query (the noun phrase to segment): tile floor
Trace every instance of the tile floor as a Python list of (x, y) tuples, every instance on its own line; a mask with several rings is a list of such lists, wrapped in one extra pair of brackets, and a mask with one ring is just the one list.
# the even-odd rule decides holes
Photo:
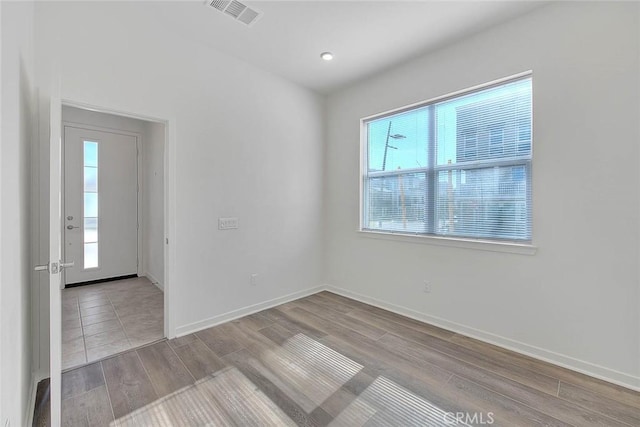
[(164, 296), (162, 291), (144, 277), (140, 277), (92, 285), (64, 289), (62, 293), (62, 346), (63, 370), (83, 365), (163, 338), (164, 310)]

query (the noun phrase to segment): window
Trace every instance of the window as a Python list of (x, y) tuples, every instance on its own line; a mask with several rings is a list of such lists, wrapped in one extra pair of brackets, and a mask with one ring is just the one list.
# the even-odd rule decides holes
[(482, 88), (363, 120), (363, 125), (362, 230), (489, 240), (503, 240), (524, 243), (531, 242), (532, 79), (527, 75)]
[(83, 211), (84, 231), (84, 269), (95, 268), (99, 267), (98, 258), (98, 142), (84, 141), (84, 150), (83, 154), (84, 164), (84, 207)]

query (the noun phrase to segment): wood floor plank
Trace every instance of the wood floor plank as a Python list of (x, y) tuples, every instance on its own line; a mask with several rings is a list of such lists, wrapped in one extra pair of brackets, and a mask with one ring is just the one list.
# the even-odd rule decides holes
[(315, 297), (320, 298), (330, 303), (339, 305), (344, 306), (346, 310), (359, 309), (368, 310), (371, 306), (367, 304), (348, 298), (342, 296), (332, 292), (328, 291), (323, 291), (312, 295)]
[(558, 379), (563, 382), (573, 384), (596, 392), (607, 397), (640, 409), (640, 393), (632, 390), (555, 365), (487, 343), (468, 337), (456, 334), (451, 341), (492, 358), (498, 362), (504, 362), (518, 365), (544, 374)]
[(518, 426), (561, 426), (566, 427), (572, 425), (554, 418), (542, 412), (531, 408), (507, 397), (483, 388), (483, 387), (472, 382), (456, 376), (449, 381), (456, 389), (458, 397), (468, 401), (475, 402), (487, 409), (482, 412), (487, 416), (491, 412), (495, 421), (493, 425)]
[(287, 311), (291, 315), (310, 323), (313, 327), (326, 329), (329, 334), (320, 340), (324, 344), (366, 367), (373, 376), (383, 376), (407, 388), (418, 395), (427, 399), (444, 410), (455, 411), (469, 410), (474, 409), (465, 403), (461, 404), (451, 393), (446, 392), (446, 385), (451, 373), (431, 365), (423, 363), (410, 363), (406, 357), (393, 354), (382, 348), (374, 341), (355, 332), (342, 328), (303, 310), (299, 308)]
[(108, 392), (112, 405), (114, 414), (116, 418), (124, 416), (152, 402), (158, 398), (150, 379), (145, 371), (138, 355), (135, 351), (130, 351), (101, 362), (103, 367), (107, 384)]
[(353, 300), (347, 298), (330, 292), (323, 292), (317, 295), (322, 298), (335, 300), (347, 304), (351, 304), (353, 309), (349, 314), (353, 314), (355, 310), (366, 312), (381, 318), (404, 326), (410, 328), (444, 339), (448, 339), (455, 335), (455, 333), (424, 322), (423, 322), (395, 313), (370, 305)]
[(382, 327), (386, 326), (392, 334), (416, 343), (421, 344), (457, 359), (496, 373), (530, 386), (547, 393), (555, 395), (559, 384), (557, 379), (506, 361), (497, 362), (489, 356), (468, 349), (455, 343), (391, 322), (387, 322), (367, 313), (358, 311), (351, 314), (363, 320), (367, 320), (376, 325)]
[(390, 335), (378, 341), (380, 346), (394, 352), (402, 352), (417, 361), (428, 361), (452, 372), (458, 377), (471, 381), (487, 389), (551, 416), (551, 417), (576, 426), (618, 426), (622, 425), (609, 418), (588, 409), (580, 408), (562, 401), (553, 395), (525, 385), (521, 383), (455, 359), (419, 344)]
[(327, 399), (323, 403), (321, 408), (334, 418), (338, 417), (356, 398), (374, 382), (375, 378), (368, 373), (364, 369), (360, 371), (348, 381), (339, 389)]
[(234, 337), (243, 348), (258, 356), (272, 352), (278, 349), (280, 347), (258, 331), (254, 330), (251, 324), (240, 322), (232, 322), (230, 325), (229, 331), (233, 331)]
[(231, 420), (223, 425), (252, 426), (261, 426), (265, 425), (280, 426), (295, 426), (295, 422), (280, 408), (273, 402), (237, 368), (222, 370), (197, 383), (197, 389), (224, 411), (224, 416)]
[(174, 347), (174, 351), (182, 361), (194, 378), (198, 380), (225, 368), (228, 365), (214, 353), (208, 346), (198, 339), (197, 339), (180, 346)]
[(362, 321), (356, 318), (349, 317), (339, 312), (331, 312), (325, 307), (307, 298), (299, 301), (300, 308), (304, 309), (319, 316), (323, 316), (330, 317), (332, 321), (346, 328), (349, 328), (359, 333), (372, 339), (376, 340), (386, 334), (387, 330), (374, 326), (367, 322)]
[[(336, 425), (345, 426), (361, 425), (374, 426), (423, 426), (442, 427), (452, 425), (479, 425), (478, 416), (484, 416), (485, 422), (494, 420), (489, 419), (489, 414), (481, 408), (477, 408), (457, 413), (452, 413), (435, 404), (432, 400), (416, 394), (404, 387), (380, 375), (350, 403), (334, 420)], [(468, 415), (475, 417), (475, 421), (469, 419), (466, 423), (455, 415), (459, 413), (461, 417)], [(494, 423), (498, 425), (506, 425), (502, 423)], [(452, 389), (451, 385), (446, 388)]]
[(197, 332), (195, 335), (209, 347), (217, 355), (221, 357), (232, 352), (242, 349), (242, 345), (233, 337), (233, 332), (235, 331), (230, 323), (220, 325)]
[(281, 409), (299, 426), (320, 426), (325, 425), (332, 418), (323, 412), (317, 412), (312, 415), (308, 413), (286, 393), (286, 388), (279, 384), (274, 383), (264, 375), (267, 369), (265, 366), (248, 351), (244, 349), (225, 356), (224, 359), (230, 364), (240, 370), (245, 377), (254, 384), (270, 399)]
[(183, 390), (179, 393), (171, 395), (143, 408), (117, 420), (111, 427), (174, 427), (229, 426), (233, 425), (232, 419), (225, 416), (224, 410), (217, 406), (217, 402), (213, 401), (199, 391), (195, 385)]
[[(496, 374), (551, 395), (556, 395), (559, 383), (557, 379), (511, 364), (500, 364), (495, 362), (489, 358), (477, 354), (469, 353), (466, 348), (457, 348), (449, 343), (437, 342), (444, 345), (434, 345), (434, 339), (424, 343), (416, 343), (412, 341), (406, 340), (394, 334), (390, 334), (380, 339), (390, 347), (419, 354), (423, 352), (431, 351), (431, 353), (435, 359), (440, 361), (452, 369), (461, 366), (472, 368), (476, 367), (488, 372)], [(436, 353), (441, 353), (441, 357)]]
[(168, 344), (173, 348), (179, 347), (198, 340), (197, 336), (194, 334), (189, 334), (178, 338), (174, 338), (167, 341)]
[(296, 301), (298, 303), (308, 301), (313, 302), (321, 306), (325, 307), (325, 309), (335, 312), (338, 312), (344, 314), (349, 313), (354, 308), (349, 305), (342, 304), (341, 302), (330, 300), (324, 298), (318, 294), (315, 294)]
[[(235, 366), (244, 367), (250, 366), (256, 372), (249, 377), (252, 378), (257, 375), (264, 380), (258, 380), (258, 384), (261, 384), (268, 393), (270, 390), (269, 384), (273, 384), (278, 390), (277, 394), (285, 396), (295, 404), (293, 409), (284, 408), (290, 411), (294, 415), (298, 414), (296, 408), (300, 408), (301, 412), (307, 414), (318, 405), (297, 386), (295, 379), (291, 379), (286, 375), (282, 375), (283, 370), (275, 367), (273, 361), (264, 360), (258, 358), (247, 350), (244, 349), (226, 356), (225, 360), (232, 360)], [(243, 365), (243, 358), (246, 358), (247, 364)]]
[(560, 398), (576, 404), (586, 409), (598, 412), (608, 416), (621, 422), (627, 423), (631, 426), (640, 426), (640, 410), (634, 407), (622, 403), (610, 398), (605, 397), (595, 392), (567, 383), (561, 382), (558, 394)]
[(418, 322), (392, 313), (386, 313), (380, 309), (364, 310), (358, 309), (354, 309), (346, 316), (370, 323), (378, 327), (386, 329), (392, 332), (401, 329), (405, 333), (416, 337), (431, 336), (444, 340), (448, 340), (454, 334), (450, 332), (427, 324), (417, 325)]
[(269, 339), (262, 334), (255, 332), (243, 325), (234, 324), (238, 329), (240, 339), (246, 349), (260, 362), (261, 374), (284, 390), (286, 394), (299, 404), (305, 411), (310, 412), (321, 405), (325, 400), (360, 370), (362, 366), (356, 363), (309, 337), (303, 334), (297, 334), (279, 345)]
[[(433, 372), (441, 372), (441, 378), (447, 376), (449, 372), (436, 367), (428, 363), (421, 357), (408, 359), (380, 345), (382, 339), (377, 342), (371, 342), (369, 349), (365, 342), (366, 338), (347, 334), (344, 329), (328, 325), (326, 320), (319, 319), (314, 315), (299, 309), (288, 310), (288, 314), (306, 318), (311, 322), (318, 322), (318, 324), (312, 323), (316, 327), (321, 327), (329, 333), (328, 337), (324, 338), (323, 343), (333, 339), (335, 333), (342, 341), (335, 344), (342, 350), (353, 344), (355, 352), (363, 352), (358, 356), (365, 356), (369, 352), (376, 355), (374, 360), (367, 360), (360, 362), (368, 365), (378, 363), (387, 364), (387, 369), (383, 372), (387, 377), (394, 374), (388, 370), (389, 365), (404, 372), (410, 377), (414, 377), (420, 380), (421, 384), (427, 386), (427, 390), (422, 389), (421, 395), (429, 394), (433, 398), (439, 399), (440, 406), (449, 407), (457, 399), (455, 390), (446, 390), (445, 386), (433, 382)], [(410, 384), (406, 376), (400, 377), (391, 377), (404, 387)], [(520, 402), (510, 400), (509, 405), (515, 407), (528, 406)], [(486, 401), (481, 408), (485, 410), (491, 410)], [(553, 423), (563, 424), (553, 417), (549, 417)], [(545, 396), (553, 398), (543, 393), (538, 393), (535, 397)], [(573, 414), (579, 417), (579, 411), (574, 410)], [(520, 407), (517, 412), (528, 412)], [(537, 410), (532, 409), (533, 413), (540, 415)], [(492, 400), (499, 400), (499, 397), (493, 396)], [(465, 400), (464, 404), (469, 404), (470, 400)], [(487, 390), (487, 393), (500, 394)], [(592, 425), (590, 424), (576, 424), (580, 425)], [(425, 375), (425, 371), (431, 373)], [(479, 405), (480, 401), (474, 403)], [(600, 420), (606, 417), (599, 417)], [(512, 385), (518, 383), (512, 382)]]
[[(439, 380), (428, 374), (429, 370), (425, 370), (412, 364), (406, 364), (401, 360), (392, 360), (385, 356), (379, 357), (381, 352), (363, 348), (360, 343), (345, 342), (329, 334), (321, 341), (329, 346), (339, 349), (342, 353), (355, 360), (366, 365), (365, 372), (371, 376), (382, 381), (391, 381), (397, 385), (400, 385), (418, 398), (426, 402), (443, 417), (446, 412), (459, 413), (487, 412), (490, 408), (483, 406), (478, 406), (478, 402), (459, 399), (454, 389), (443, 378)], [(351, 426), (361, 421), (368, 424), (373, 421), (367, 417), (366, 411), (372, 408), (370, 402), (362, 402), (360, 398), (353, 402), (356, 409), (354, 414), (350, 407), (344, 411), (349, 412), (346, 416), (346, 420), (341, 416), (335, 419), (339, 425)], [(391, 404), (395, 406), (402, 406), (401, 397), (391, 396)], [(377, 401), (383, 400), (379, 393), (374, 393)], [(435, 423), (430, 425), (445, 425), (446, 423)], [(367, 415), (374, 416), (373, 412)]]
[(67, 399), (86, 392), (105, 384), (102, 366), (100, 363), (94, 363), (62, 373), (62, 399)]
[[(295, 301), (289, 301), (289, 302), (276, 306), (282, 311), (286, 311), (292, 308), (298, 307), (298, 303), (297, 305), (298, 300), (293, 300)], [(267, 310), (260, 312), (264, 314)]]
[(233, 323), (243, 323), (249, 328), (253, 330), (258, 330), (269, 326), (274, 323), (270, 318), (259, 312), (241, 318), (233, 321)]
[(267, 310), (262, 313), (274, 321), (274, 322), (295, 333), (303, 333), (308, 336), (318, 339), (327, 335), (326, 333), (300, 321), (290, 316), (288, 313), (292, 308), (300, 308), (298, 304), (294, 307), (284, 311), (280, 309), (280, 307)]
[(91, 390), (62, 401), (62, 426), (75, 427), (108, 427), (114, 420), (114, 416), (109, 401), (107, 390), (105, 384)]
[(289, 339), (296, 335), (298, 333), (302, 333), (299, 331), (294, 332), (288, 329), (279, 324), (273, 324), (266, 328), (259, 330), (259, 334), (260, 333), (275, 343), (281, 345)]
[(446, 382), (450, 378), (451, 373), (432, 365), (417, 366), (413, 364), (410, 365), (405, 363), (406, 357), (392, 353), (382, 348), (374, 341), (352, 330), (344, 328), (327, 320), (299, 308), (288, 311), (289, 314), (297, 318), (301, 321), (307, 322), (316, 328), (321, 328), (328, 333), (328, 338), (336, 338), (338, 342), (332, 340), (339, 349), (338, 351), (351, 347), (354, 353), (364, 357), (365, 363), (357, 362), (364, 365), (391, 366), (404, 367), (407, 372), (418, 377), (435, 386)]
[(165, 396), (179, 389), (193, 384), (196, 381), (186, 368), (180, 359), (166, 342), (162, 341), (150, 346), (138, 349), (137, 352), (148, 374), (155, 389), (159, 396)]

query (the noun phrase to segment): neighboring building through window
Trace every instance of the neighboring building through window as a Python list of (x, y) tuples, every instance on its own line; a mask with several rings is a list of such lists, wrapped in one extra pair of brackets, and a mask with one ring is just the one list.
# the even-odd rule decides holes
[(83, 209), (84, 233), (84, 269), (95, 268), (99, 267), (98, 256), (98, 142), (84, 141), (84, 155), (84, 205)]
[(364, 160), (362, 226), (363, 230), (526, 242), (531, 242), (532, 81), (530, 75), (502, 82), (496, 85), (404, 109), (398, 112), (363, 120)]

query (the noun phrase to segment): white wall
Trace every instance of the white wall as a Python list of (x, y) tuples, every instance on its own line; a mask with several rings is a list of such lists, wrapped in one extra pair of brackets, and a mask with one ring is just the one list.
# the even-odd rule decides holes
[[(330, 285), (450, 328), (640, 388), (640, 334), (638, 269), (639, 251), (639, 149), (639, 5), (635, 3), (564, 2), (543, 7), (527, 15), (330, 95), (328, 102), (326, 280)], [(534, 256), (366, 238), (357, 232), (359, 211), (359, 118), (458, 90), (531, 69), (534, 74), (533, 238), (538, 250)], [(422, 293), (424, 279), (432, 283), (432, 294)]]
[(2, 10), (1, 17), (2, 62), (1, 73), (2, 97), (0, 179), (1, 209), (2, 213), (0, 225), (0, 341), (2, 345), (0, 352), (0, 421), (3, 425), (20, 426), (26, 423), (32, 379), (32, 359), (30, 298), (33, 272), (30, 257), (31, 218), (30, 213), (30, 156), (34, 123), (33, 58), (34, 3), (14, 3), (2, 2), (0, 6)]
[[(167, 178), (172, 186), (175, 232), (168, 237), (175, 256), (172, 276), (177, 280), (170, 284), (170, 333), (201, 327), (225, 313), (318, 286), (321, 282), (322, 167), (323, 99), (309, 91), (243, 62), (186, 39), (155, 22), (148, 12), (148, 3), (40, 2), (36, 4), (38, 86), (46, 96), (50, 72), (59, 57), (63, 99), (144, 116), (168, 120), (175, 150), (170, 153), (176, 170), (167, 169)], [(217, 217), (238, 216), (241, 228), (231, 231), (217, 231)], [(250, 273), (259, 273), (259, 285), (249, 286)]]
[(145, 275), (159, 287), (164, 288), (164, 250), (165, 240), (164, 217), (164, 161), (165, 125), (161, 123), (155, 123), (149, 122), (147, 125), (145, 142), (143, 148), (144, 169), (143, 174), (143, 233), (145, 237), (143, 243), (144, 263), (143, 267)]

